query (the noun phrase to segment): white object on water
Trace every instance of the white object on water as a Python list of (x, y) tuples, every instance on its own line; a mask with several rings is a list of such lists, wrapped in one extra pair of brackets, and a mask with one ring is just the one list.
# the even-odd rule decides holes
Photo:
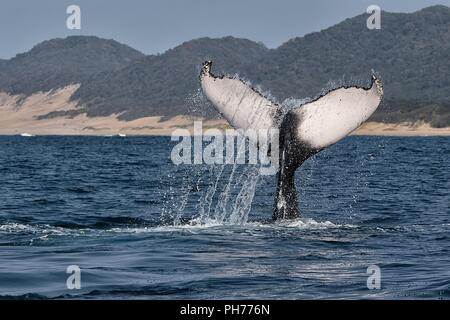
[(33, 137), (34, 135), (27, 133), (22, 133), (21, 136), (24, 137)]

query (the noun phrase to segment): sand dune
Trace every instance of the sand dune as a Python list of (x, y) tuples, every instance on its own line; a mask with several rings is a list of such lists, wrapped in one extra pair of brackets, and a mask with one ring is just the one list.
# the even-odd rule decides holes
[[(178, 116), (173, 118), (168, 121), (160, 121), (161, 117), (147, 117), (128, 122), (117, 119), (118, 115), (113, 115), (106, 117), (100, 117), (88, 118), (85, 114), (79, 115), (73, 118), (65, 117), (38, 120), (38, 117), (45, 115), (51, 112), (60, 111), (76, 110), (76, 103), (69, 100), (70, 96), (78, 89), (79, 85), (71, 85), (64, 88), (47, 92), (40, 92), (25, 98), (21, 96), (14, 96), (4, 93), (0, 93), (0, 135), (16, 135), (24, 132), (35, 135), (116, 135), (120, 133), (130, 135), (170, 135), (176, 128), (187, 128), (191, 127), (193, 123), (193, 119), (185, 116)], [(219, 127), (223, 125), (223, 121), (219, 120), (204, 122), (204, 126), (211, 127)]]
[(393, 136), (450, 136), (450, 127), (442, 128), (433, 128), (427, 123), (416, 123), (412, 124), (408, 123), (393, 124), (389, 124), (372, 122), (367, 122), (358, 129), (352, 134), (357, 135), (370, 135)]
[[(76, 103), (68, 99), (78, 89), (79, 85), (75, 84), (66, 87), (48, 92), (41, 92), (25, 97), (19, 95), (13, 96), (6, 93), (0, 93), (0, 135), (16, 135), (24, 133), (35, 135), (115, 135), (119, 134), (134, 135), (169, 135), (178, 128), (192, 129), (194, 118), (183, 116), (178, 116), (166, 121), (161, 121), (161, 117), (147, 117), (128, 122), (119, 120), (117, 114), (105, 117), (88, 118), (84, 113), (73, 118), (67, 117), (61, 117), (37, 120), (39, 117), (55, 111), (68, 111), (77, 109)], [(360, 135), (380, 135), (407, 136), (450, 135), (450, 128), (431, 128), (428, 124), (422, 123), (413, 125), (407, 124), (396, 124), (366, 123), (353, 134)], [(225, 120), (209, 120), (203, 122), (203, 128), (229, 128)]]

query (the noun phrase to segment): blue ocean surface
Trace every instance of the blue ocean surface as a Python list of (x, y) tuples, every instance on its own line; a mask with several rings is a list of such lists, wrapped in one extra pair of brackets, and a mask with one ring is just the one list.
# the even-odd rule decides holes
[[(257, 167), (248, 165), (174, 165), (169, 157), (175, 143), (166, 137), (0, 137), (0, 298), (133, 299), (449, 299), (450, 292), (450, 137), (367, 137), (351, 136), (309, 159), (297, 172), (296, 178), (302, 217), (293, 221), (273, 222), (271, 218), (275, 189), (275, 176), (261, 176)], [(74, 265), (80, 267), (80, 289), (69, 289), (67, 268)], [(374, 276), (378, 276), (380, 288), (372, 289)], [(371, 273), (377, 266), (381, 272)]]

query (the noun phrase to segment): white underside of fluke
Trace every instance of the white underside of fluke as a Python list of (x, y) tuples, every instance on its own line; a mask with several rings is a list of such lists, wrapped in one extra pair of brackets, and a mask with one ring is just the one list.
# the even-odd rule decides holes
[(375, 79), (370, 89), (359, 88), (355, 87), (345, 88), (341, 88), (334, 90), (314, 101), (294, 109), (293, 111), (299, 118), (299, 125), (297, 129), (298, 137), (312, 147), (317, 149), (321, 149), (334, 143), (340, 140), (356, 129), (372, 115), (380, 104), (382, 93), (381, 84)]
[(241, 129), (245, 130), (250, 129), (256, 130), (278, 128), (279, 124), (275, 122), (278, 114), (280, 107), (266, 98), (239, 79), (223, 77), (215, 77), (210, 73), (209, 68), (201, 73), (201, 84), (203, 92), (216, 109), (228, 122), (232, 126), (236, 129)]
[[(373, 76), (371, 88), (344, 87), (333, 90), (316, 100), (290, 110), (298, 120), (295, 124), (297, 128), (292, 128), (300, 140), (313, 149), (321, 149), (338, 141), (356, 129), (373, 114), (379, 105), (383, 94), (381, 81)], [(210, 72), (211, 62), (207, 61), (203, 66), (200, 77), (201, 86), (206, 97), (223, 116), (234, 128), (243, 130), (252, 129), (256, 130), (276, 128), (280, 127), (280, 116), (283, 112), (281, 107), (262, 95), (239, 79), (224, 77), (216, 77)]]

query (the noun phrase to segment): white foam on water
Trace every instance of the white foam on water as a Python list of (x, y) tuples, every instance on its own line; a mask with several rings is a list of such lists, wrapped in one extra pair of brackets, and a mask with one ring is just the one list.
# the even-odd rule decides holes
[(203, 219), (199, 218), (193, 219), (186, 224), (168, 225), (164, 225), (153, 227), (138, 227), (130, 228), (132, 227), (120, 228), (113, 228), (106, 231), (112, 232), (121, 233), (141, 233), (164, 232), (174, 232), (186, 230), (198, 230), (216, 227), (224, 226), (224, 224), (216, 220), (212, 219)]
[(336, 224), (332, 222), (328, 221), (317, 221), (311, 218), (300, 218), (288, 221), (287, 220), (283, 221), (279, 221), (275, 222), (275, 225), (290, 228), (306, 229), (311, 230), (325, 229), (344, 228), (356, 228), (356, 225), (346, 224)]
[(278, 221), (273, 223), (269, 222), (259, 222), (257, 221), (241, 223), (243, 222), (221, 221), (220, 219), (196, 217), (184, 224), (151, 227), (123, 228), (115, 228), (108, 230), (112, 232), (127, 233), (141, 233), (164, 232), (195, 231), (211, 229), (231, 230), (233, 229), (250, 230), (254, 229), (271, 231), (275, 229), (302, 230), (316, 230), (357, 228), (359, 226), (348, 224), (338, 224), (328, 221), (319, 221), (309, 218), (301, 218), (293, 220)]
[(13, 233), (28, 232), (32, 233), (37, 232), (37, 229), (34, 227), (33, 226), (16, 223), (5, 223), (7, 224), (0, 225), (0, 232), (7, 233)]
[(85, 228), (86, 229), (71, 229), (46, 225), (32, 225), (16, 223), (7, 223), (0, 226), (0, 234), (7, 235), (32, 235), (38, 237), (35, 239), (47, 240), (51, 237), (56, 236), (86, 236), (93, 235), (97, 236), (118, 233), (138, 234), (143, 233), (158, 233), (188, 231), (192, 232), (211, 229), (227, 231), (236, 230), (249, 230), (256, 229), (260, 231), (277, 229), (294, 230), (320, 230), (346, 228), (356, 228), (356, 225), (344, 224), (338, 224), (328, 221), (319, 221), (309, 218), (301, 218), (287, 221), (265, 222), (258, 221), (246, 222), (229, 220), (225, 221), (213, 218), (198, 217), (190, 220), (187, 223), (175, 225), (166, 225), (146, 227), (117, 227), (105, 230)]
[(16, 223), (8, 223), (0, 225), (0, 234), (23, 235), (38, 235), (45, 236), (54, 235), (59, 236), (84, 234), (88, 229), (78, 229), (76, 230), (59, 227), (56, 227), (48, 225), (32, 225)]

